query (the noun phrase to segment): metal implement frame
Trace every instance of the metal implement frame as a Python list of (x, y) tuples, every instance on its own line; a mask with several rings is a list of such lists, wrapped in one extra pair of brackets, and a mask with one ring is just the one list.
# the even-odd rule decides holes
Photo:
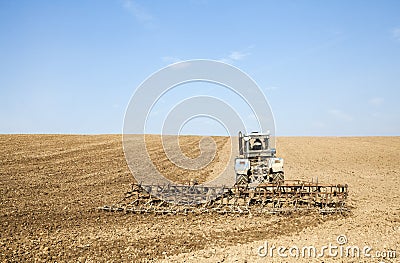
[(261, 213), (288, 213), (315, 210), (323, 214), (332, 213), (343, 213), (347, 212), (346, 202), (348, 195), (348, 185), (336, 185), (322, 184), (297, 180), (290, 181), (283, 181), (276, 184), (270, 184), (262, 183), (255, 187), (250, 187), (247, 185), (237, 185), (231, 188), (223, 186), (179, 185), (170, 184), (162, 185), (152, 184), (154, 185), (133, 184), (131, 189), (121, 201), (114, 205), (100, 207), (99, 209), (107, 211), (122, 211), (128, 213), (182, 214), (195, 213), (195, 214), (208, 213), (217, 213), (221, 214), (234, 213), (242, 214)]

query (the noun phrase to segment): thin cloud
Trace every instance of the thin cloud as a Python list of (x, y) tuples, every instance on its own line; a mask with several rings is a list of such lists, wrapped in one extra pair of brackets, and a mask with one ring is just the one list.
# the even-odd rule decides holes
[(225, 63), (230, 64), (233, 62), (228, 58), (222, 58), (217, 61), (219, 61)]
[(250, 45), (249, 47), (244, 50), (238, 51), (233, 51), (226, 57), (219, 59), (221, 62), (233, 64), (233, 63), (244, 59), (250, 55), (251, 55), (251, 52), (248, 51), (254, 47), (254, 45)]
[(152, 25), (152, 24), (154, 20), (154, 16), (149, 13), (149, 12), (132, 0), (124, 0), (123, 7), (127, 10), (133, 15), (138, 22), (148, 25)]
[(233, 51), (226, 57), (218, 60), (225, 63), (231, 64), (238, 61), (242, 60), (249, 55), (250, 55), (250, 53), (246, 53), (238, 51)]
[(251, 53), (246, 53), (238, 51), (233, 51), (229, 56), (230, 59), (236, 61), (241, 60), (250, 54)]
[(393, 37), (395, 40), (400, 42), (400, 27), (393, 29), (392, 33)]
[(192, 65), (193, 64), (189, 61), (185, 61), (187, 62), (175, 63), (172, 65), (171, 64), (171, 69), (177, 70), (181, 69), (186, 68)]
[(384, 98), (380, 97), (375, 97), (371, 99), (367, 102), (371, 105), (377, 107), (383, 104), (384, 102)]
[(165, 62), (169, 64), (177, 63), (178, 62), (182, 61), (182, 59), (172, 56), (165, 56), (161, 58), (163, 62)]
[(329, 114), (335, 118), (341, 121), (344, 121), (349, 122), (353, 120), (353, 117), (346, 113), (340, 110), (336, 109), (333, 109), (329, 111)]

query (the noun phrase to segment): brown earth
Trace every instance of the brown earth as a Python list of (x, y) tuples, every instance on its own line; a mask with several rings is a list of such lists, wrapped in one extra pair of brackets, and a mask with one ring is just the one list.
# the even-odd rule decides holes
[[(215, 151), (212, 151), (212, 145), (209, 145), (210, 151), (208, 154), (212, 156), (212, 161), (210, 162), (201, 169), (195, 170), (186, 169), (178, 166), (171, 162), (168, 158), (164, 150), (160, 145), (164, 145), (160, 135), (146, 135), (145, 138), (147, 151), (157, 170), (167, 178), (175, 182), (185, 184), (190, 183), (191, 180), (195, 180), (199, 183), (202, 183), (206, 181), (211, 181), (215, 174), (217, 175), (222, 173), (229, 160), (231, 149), (230, 139), (226, 137), (216, 136), (211, 137), (215, 144)], [(200, 145), (202, 137), (198, 136), (178, 136), (178, 143), (185, 157), (193, 159), (200, 157), (201, 154)], [(167, 137), (166, 141), (174, 141), (175, 136), (165, 136)]]
[[(80, 135), (0, 135), (0, 258), (2, 262), (40, 261), (63, 262), (136, 261), (237, 262), (296, 262), (294, 258), (262, 258), (257, 255), (257, 248), (267, 240), (270, 244), (290, 246), (314, 245), (319, 246), (335, 243), (338, 235), (343, 234), (347, 236), (349, 244), (373, 247), (373, 251), (397, 251), (397, 258), (371, 259), (328, 258), (303, 259), (303, 262), (390, 262), (398, 262), (400, 250), (400, 200), (398, 188), (400, 184), (400, 137), (315, 137), (277, 138), (278, 155), (285, 158), (286, 178), (291, 179), (316, 179), (329, 183), (349, 183), (351, 214), (345, 217), (340, 215), (324, 216), (314, 214), (285, 216), (273, 216), (193, 215), (189, 216), (153, 215), (138, 215), (101, 212), (96, 207), (117, 202), (133, 182), (133, 178), (126, 164), (122, 148), (121, 136), (113, 135), (86, 136)], [(192, 173), (193, 178), (204, 180), (220, 167), (219, 163), (226, 161), (226, 138), (214, 137), (218, 150), (215, 160), (202, 171)], [(160, 149), (159, 138), (148, 139), (155, 153), (156, 166), (160, 169), (173, 170)], [(182, 139), (182, 147), (185, 154), (192, 158), (199, 155), (198, 138), (186, 137)], [(171, 177), (178, 173), (171, 172)], [(187, 172), (180, 170), (181, 175)]]

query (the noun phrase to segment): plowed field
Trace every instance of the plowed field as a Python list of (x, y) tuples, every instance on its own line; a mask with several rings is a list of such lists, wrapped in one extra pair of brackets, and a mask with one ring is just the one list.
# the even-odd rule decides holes
[[(287, 179), (309, 179), (318, 177), (319, 181), (329, 183), (345, 183), (349, 184), (351, 214), (345, 217), (338, 215), (333, 216), (309, 215), (273, 216), (193, 215), (189, 216), (153, 215), (138, 215), (97, 211), (97, 207), (118, 202), (134, 180), (127, 166), (122, 149), (121, 135), (0, 135), (0, 260), (6, 262), (36, 261), (59, 262), (147, 261), (226, 262), (297, 262), (332, 262), (397, 262), (400, 257), (400, 137), (290, 137), (278, 138), (277, 143), (278, 156), (285, 158), (285, 170)], [(372, 247), (374, 251), (397, 251), (396, 259), (346, 258), (340, 257), (306, 258), (259, 257), (256, 249), (266, 241), (277, 246), (321, 246), (336, 242), (337, 235), (346, 235), (349, 244), (361, 247), (367, 245)], [(157, 168), (167, 170), (171, 179), (185, 181), (187, 176), (203, 181), (211, 178), (227, 161), (227, 138), (215, 137), (217, 152), (215, 159), (201, 171), (188, 174), (185, 170), (173, 168), (163, 153), (158, 136), (149, 136), (148, 140), (152, 158)], [(182, 137), (180, 142), (184, 153), (192, 159), (201, 153), (198, 147), (199, 137)]]

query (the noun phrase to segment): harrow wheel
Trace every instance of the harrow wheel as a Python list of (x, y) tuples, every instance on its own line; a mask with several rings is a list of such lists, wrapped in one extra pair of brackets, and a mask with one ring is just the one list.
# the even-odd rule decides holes
[(276, 173), (272, 173), (271, 176), (271, 183), (276, 183), (284, 181), (284, 174), (283, 172), (280, 172)]

